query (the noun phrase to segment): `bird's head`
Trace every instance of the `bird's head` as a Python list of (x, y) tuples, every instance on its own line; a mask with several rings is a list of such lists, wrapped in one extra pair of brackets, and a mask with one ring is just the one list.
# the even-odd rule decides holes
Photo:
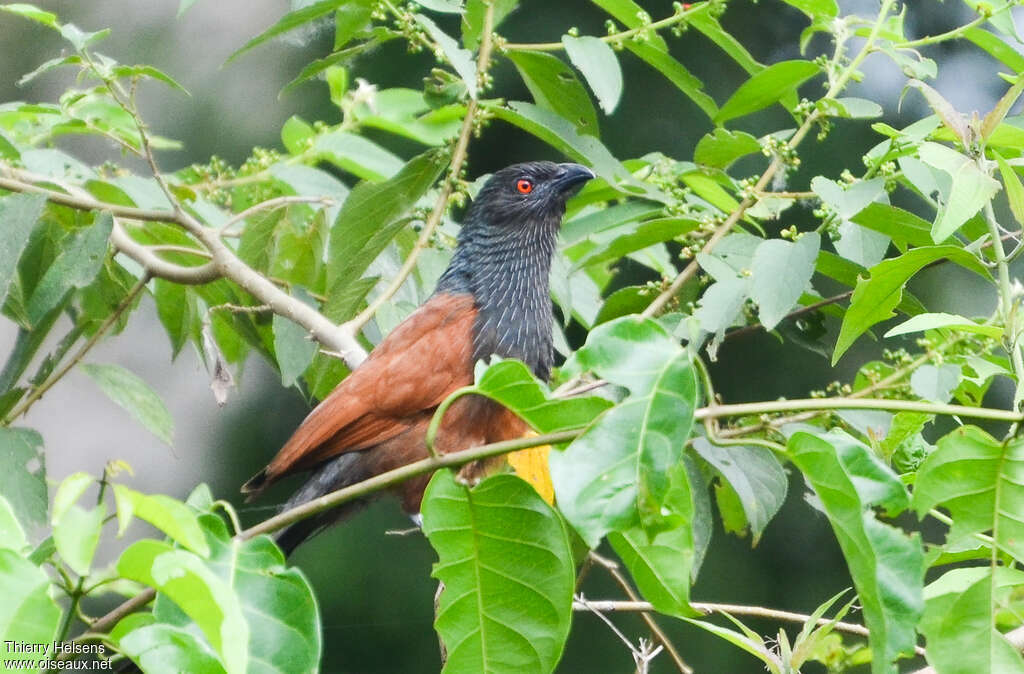
[(566, 200), (578, 191), (584, 183), (595, 177), (593, 171), (579, 164), (539, 161), (512, 165), (496, 172), (488, 179), (477, 195), (466, 220), (474, 225), (501, 229), (521, 228), (531, 223), (558, 224), (565, 211)]

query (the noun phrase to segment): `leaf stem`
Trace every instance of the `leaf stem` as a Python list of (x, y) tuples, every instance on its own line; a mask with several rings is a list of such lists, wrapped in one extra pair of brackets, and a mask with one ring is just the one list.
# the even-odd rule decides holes
[[(62, 642), (66, 639), (78, 608), (79, 602), (83, 594), (84, 577), (80, 577), (75, 587), (70, 593), (70, 603), (67, 611), (63, 614), (54, 644)], [(48, 661), (53, 661), (60, 656), (55, 648), (48, 656)]]

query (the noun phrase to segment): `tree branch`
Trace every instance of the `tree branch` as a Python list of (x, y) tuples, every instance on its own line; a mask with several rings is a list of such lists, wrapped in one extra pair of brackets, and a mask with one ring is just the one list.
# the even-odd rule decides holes
[(866, 409), (894, 411), (906, 411), (987, 419), (996, 421), (1017, 422), (1024, 419), (1024, 415), (1013, 411), (996, 409), (914, 401), (870, 398), (835, 397), (833, 398), (814, 398), (731, 404), (720, 404), (697, 409), (694, 416), (696, 420), (734, 416), (743, 416), (792, 411), (817, 410)]

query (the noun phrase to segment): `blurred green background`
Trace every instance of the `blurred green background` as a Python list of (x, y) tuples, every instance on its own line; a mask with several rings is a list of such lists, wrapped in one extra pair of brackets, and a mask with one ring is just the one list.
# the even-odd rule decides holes
[[(322, 83), (309, 83), (281, 99), (277, 93), (309, 61), (329, 51), (332, 27), (286, 35), (224, 67), (227, 56), (290, 9), (286, 1), (200, 0), (178, 19), (178, 0), (71, 0), (36, 3), (85, 29), (113, 28), (113, 35), (98, 48), (123, 62), (151, 63), (171, 74), (192, 93), (189, 98), (153, 85), (143, 91), (143, 112), (156, 133), (183, 141), (184, 149), (159, 156), (164, 169), (171, 170), (218, 155), (239, 164), (255, 145), (278, 148), (280, 124), (295, 113), (309, 120), (338, 121)], [(247, 523), (264, 518), (295, 484), (284, 484), (255, 507), (241, 505), (236, 488), (272, 456), (309, 408), (298, 392), (283, 389), (264, 363), (250, 359), (227, 406), (218, 410), (208, 389), (208, 378), (195, 353), (183, 353), (175, 364), (151, 306), (146, 306), (126, 332), (97, 348), (92, 360), (121, 363), (147, 379), (166, 399), (178, 425), (173, 449), (159, 444), (93, 390), (86, 379), (73, 376), (34, 408), (26, 421), (45, 435), (50, 478), (57, 480), (78, 469), (98, 473), (109, 458), (125, 458), (135, 467), (135, 488), (183, 496), (198, 482), (207, 481), (217, 496), (234, 500)], [(429, 672), (438, 670), (438, 643), (431, 628), (435, 582), (428, 577), (434, 554), (422, 535), (386, 535), (410, 525), (390, 499), (302, 547), (292, 559), (309, 575), (317, 591), (324, 621), (324, 672)], [(807, 490), (798, 477), (791, 481), (789, 500), (756, 547), (717, 528), (693, 595), (698, 600), (749, 604), (805, 612), (851, 584), (827, 521), (802, 501)], [(729, 402), (803, 396), (835, 379), (846, 380), (880, 348), (863, 339), (835, 370), (819, 355), (761, 332), (726, 341), (712, 370), (719, 392)], [(615, 114), (602, 120), (602, 141), (621, 159), (655, 151), (686, 160), (710, 124), (700, 111), (658, 74), (628, 54), (622, 56), (626, 93)], [(61, 51), (60, 39), (42, 27), (0, 14), (0, 101), (54, 101), (71, 80), (51, 73), (20, 88), (18, 78)], [(807, 20), (790, 6), (771, 0), (733, 0), (722, 22), (762, 63), (798, 57), (798, 37)], [(959, 43), (942, 45), (927, 54), (940, 63), (936, 88), (962, 111), (987, 110), (1006, 87), (980, 53)], [(555, 41), (571, 25), (584, 34), (604, 34), (605, 14), (585, 0), (524, 1), (499, 30), (512, 41)], [(823, 146), (806, 145), (802, 168), (788, 186), (803, 191), (812, 175), (838, 176), (843, 169), (861, 170), (861, 155), (879, 139), (866, 123), (840, 122)], [(630, 653), (594, 615), (578, 614), (560, 672), (628, 672), (634, 669)], [(921, 274), (913, 289), (931, 310), (982, 314), (995, 304), (968, 274), (945, 267)], [(519, 160), (559, 157), (550, 148), (511, 127), (494, 122), (470, 147), (470, 178)], [(759, 672), (762, 665), (738, 650), (683, 623), (661, 619), (686, 660), (699, 672)], [(693, 30), (670, 40), (674, 55), (703, 80), (709, 93), (720, 103), (740, 84), (743, 73)], [(426, 55), (408, 55), (398, 39), (355, 62), (352, 74), (384, 87), (418, 87), (433, 63)], [(887, 122), (898, 127), (925, 114), (917, 95), (897, 106), (904, 78), (886, 59), (873, 57), (864, 64), (865, 80), (849, 92), (884, 104)], [(935, 34), (969, 20), (970, 11), (952, 1), (916, 0), (907, 15), (907, 36)], [(495, 70), (495, 96), (528, 100), (530, 96), (507, 61)], [(95, 141), (68, 141), (66, 148), (92, 164), (114, 157), (113, 149)], [(750, 118), (744, 128), (756, 135), (787, 126), (782, 109)], [(620, 597), (605, 573), (592, 571), (582, 590), (590, 598)], [(878, 5), (873, 0), (839, 0), (843, 13), (874, 14)], [(647, 634), (638, 617), (621, 615), (613, 619), (633, 639)], [(812, 223), (811, 212), (791, 209), (779, 227)], [(654, 18), (670, 14), (670, 1), (640, 2)], [(0, 352), (12, 345), (14, 328), (0, 324)], [(767, 636), (779, 625), (751, 619), (749, 625)], [(653, 672), (675, 671), (666, 655), (654, 660)], [(380, 140), (408, 156), (411, 150), (384, 136)], [(811, 42), (811, 53), (830, 48), (821, 38)], [(757, 159), (732, 174), (760, 171)], [(121, 545), (104, 545), (100, 548), (112, 560)], [(453, 34), (454, 22), (439, 20)], [(993, 403), (1007, 391), (995, 390)]]

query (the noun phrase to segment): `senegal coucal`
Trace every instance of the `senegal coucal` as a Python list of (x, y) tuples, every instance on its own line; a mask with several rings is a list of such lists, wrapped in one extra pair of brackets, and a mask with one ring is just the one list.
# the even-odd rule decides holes
[[(553, 364), (553, 316), (549, 290), (549, 273), (566, 199), (595, 174), (587, 168), (570, 163), (533, 162), (510, 166), (494, 173), (479, 192), (466, 217), (455, 251), (432, 296), (384, 339), (367, 359), (312, 411), (268, 466), (245, 484), (241, 490), (253, 497), (287, 474), (311, 470), (309, 480), (284, 504), (286, 509), (428, 456), (424, 436), (436, 407), (454, 390), (473, 383), (475, 362), (495, 355), (522, 360), (540, 379), (547, 380)], [(435, 440), (436, 450), (445, 453), (522, 436), (529, 428), (511, 412), (481, 396), (464, 396), (448, 409)], [(285, 528), (277, 538), (286, 554), (309, 537), (353, 511), (360, 503), (349, 503)], [(405, 511), (417, 516), (429, 475), (408, 480), (397, 488)]]

